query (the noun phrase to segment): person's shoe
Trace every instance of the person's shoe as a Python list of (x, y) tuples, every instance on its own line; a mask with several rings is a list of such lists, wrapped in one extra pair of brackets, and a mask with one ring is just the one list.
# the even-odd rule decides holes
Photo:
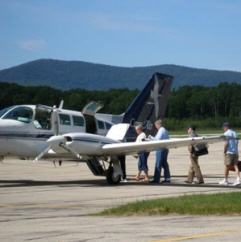
[(159, 183), (154, 180), (150, 180), (150, 183)]
[(127, 179), (123, 179), (122, 181), (126, 183), (128, 182)]
[(161, 183), (170, 183), (172, 181), (168, 180), (165, 180), (161, 181)]
[(240, 185), (240, 180), (238, 178), (233, 184), (233, 186), (237, 186)]
[(150, 182), (148, 178), (143, 178), (145, 179), (140, 180), (140, 182)]
[(225, 179), (221, 181), (218, 183), (221, 185), (228, 185), (228, 181)]
[(204, 184), (204, 181), (198, 181), (194, 184)]
[(187, 180), (186, 180), (183, 182), (190, 184), (191, 184), (193, 183)]

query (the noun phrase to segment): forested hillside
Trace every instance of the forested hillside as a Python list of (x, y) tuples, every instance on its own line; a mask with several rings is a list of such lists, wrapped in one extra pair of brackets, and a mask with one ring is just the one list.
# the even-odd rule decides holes
[(108, 65), (96, 64), (78, 61), (63, 61), (47, 59), (43, 59), (30, 62), (14, 67), (0, 71), (0, 82), (4, 82), (15, 83), (26, 86), (47, 86), (64, 90), (68, 90), (76, 88), (80, 88), (88, 90), (103, 90), (107, 91), (111, 88), (127, 88), (131, 90), (143, 88), (153, 73), (158, 72), (174, 76), (173, 88), (188, 85), (217, 86), (219, 83), (224, 82), (230, 83), (235, 82), (241, 84), (241, 72), (221, 71), (199, 69), (173, 65), (160, 65), (145, 67), (135, 67), (131, 68), (110, 66)]
[[(241, 127), (241, 85), (234, 83), (230, 84), (226, 83), (221, 83), (216, 87), (190, 86), (184, 86), (178, 89), (172, 90), (169, 96), (166, 114), (164, 119), (165, 125), (169, 130), (184, 129), (191, 123), (201, 128), (215, 128), (220, 130), (222, 122), (227, 121), (231, 122), (233, 127)], [(13, 105), (20, 104), (43, 104), (51, 106), (58, 105), (62, 99), (65, 101), (64, 108), (69, 109), (77, 110), (81, 111), (88, 102), (94, 100), (104, 104), (104, 108), (99, 112), (114, 114), (122, 114), (132, 102), (139, 92), (139, 90), (117, 89), (111, 89), (108, 91), (91, 91), (80, 89), (73, 89), (68, 91), (64, 91), (48, 87), (24, 87), (16, 84), (0, 83), (0, 109)]]

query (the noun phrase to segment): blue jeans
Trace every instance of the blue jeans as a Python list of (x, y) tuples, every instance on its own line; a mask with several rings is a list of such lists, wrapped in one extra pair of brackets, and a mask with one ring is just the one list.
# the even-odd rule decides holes
[(156, 153), (156, 161), (154, 175), (154, 181), (158, 183), (160, 182), (161, 174), (161, 170), (163, 167), (164, 171), (164, 176), (165, 180), (170, 180), (170, 173), (169, 166), (167, 160), (168, 155), (169, 151), (168, 149), (164, 149), (162, 150), (157, 150)]
[(144, 172), (148, 171), (148, 169), (147, 160), (150, 153), (149, 152), (145, 152), (143, 153), (139, 153), (138, 166), (138, 170), (140, 171), (144, 171)]

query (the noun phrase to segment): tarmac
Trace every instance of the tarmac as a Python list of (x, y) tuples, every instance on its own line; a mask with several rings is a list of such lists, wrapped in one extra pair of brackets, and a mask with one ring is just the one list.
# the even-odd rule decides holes
[[(241, 237), (241, 216), (194, 216), (186, 215), (113, 217), (109, 216), (95, 216), (91, 215), (105, 209), (136, 201), (193, 194), (204, 194), (226, 192), (241, 191), (241, 186), (235, 187), (231, 185), (235, 180), (235, 172), (230, 172), (229, 186), (222, 186), (217, 183), (223, 179), (224, 168), (223, 163), (223, 142), (210, 145), (208, 155), (200, 157), (199, 162), (204, 178), (205, 184), (187, 184), (183, 181), (186, 180), (190, 163), (187, 147), (170, 150), (168, 158), (172, 179), (170, 184), (155, 184), (132, 181), (126, 183), (122, 182), (116, 186), (109, 186), (104, 177), (95, 177), (84, 163), (71, 163), (65, 162), (60, 166), (55, 167), (52, 162), (42, 161), (35, 163), (29, 160), (19, 160), (7, 157), (0, 166), (0, 241), (112, 241), (143, 241), (147, 242), (158, 241), (187, 241), (191, 240), (200, 241), (239, 241)], [(126, 162), (127, 170), (127, 179), (137, 174), (137, 160), (129, 155)], [(155, 160), (155, 152), (152, 152), (148, 160), (150, 179), (153, 175)]]

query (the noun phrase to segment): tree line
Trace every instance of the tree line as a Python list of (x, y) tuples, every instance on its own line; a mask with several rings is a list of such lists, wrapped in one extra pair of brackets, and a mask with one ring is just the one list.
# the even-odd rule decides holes
[[(233, 127), (241, 127), (241, 85), (234, 83), (229, 84), (224, 82), (215, 87), (193, 86), (184, 86), (177, 89), (173, 89), (170, 93), (168, 99), (168, 103), (164, 121), (166, 127), (170, 130), (178, 130), (186, 128), (188, 124), (192, 123), (203, 129), (214, 128), (220, 129), (222, 122), (229, 121)], [(96, 101), (104, 104), (104, 108), (99, 112), (114, 114), (120, 114), (125, 111), (139, 93), (138, 89), (133, 90), (125, 89), (111, 89), (107, 91), (90, 91), (82, 89), (73, 89), (68, 91), (64, 91), (44, 86), (30, 86), (26, 87), (14, 84), (0, 82), (0, 109), (10, 106), (20, 104), (43, 104), (51, 106), (55, 105), (58, 106), (61, 100), (64, 100), (64, 108), (81, 111), (86, 104), (91, 101)]]

